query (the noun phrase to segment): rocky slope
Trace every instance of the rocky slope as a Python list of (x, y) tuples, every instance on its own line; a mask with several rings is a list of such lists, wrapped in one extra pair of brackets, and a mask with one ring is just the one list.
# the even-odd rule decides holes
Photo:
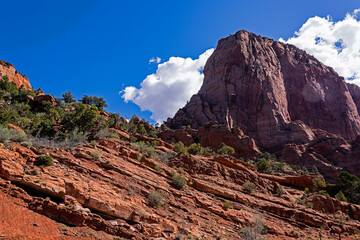
[(30, 83), (27, 77), (18, 72), (13, 65), (2, 60), (0, 60), (0, 76), (8, 76), (9, 81), (12, 82), (16, 83), (17, 87), (19, 87), (23, 85), (23, 88), (26, 90), (31, 90), (32, 88)]
[[(319, 176), (294, 176), (283, 174), (277, 176), (259, 173), (249, 164), (230, 157), (220, 156), (211, 156), (205, 157), (189, 155), (184, 155), (162, 161), (135, 150), (135, 145), (128, 142), (129, 136), (126, 132), (116, 129), (122, 140), (110, 138), (68, 149), (26, 148), (16, 143), (11, 143), (9, 148), (0, 148), (0, 192), (2, 199), (0, 206), (0, 236), (12, 239), (57, 239), (112, 239), (117, 236), (127, 239), (173, 239), (181, 234), (189, 239), (240, 239), (240, 233), (253, 231), (255, 226), (265, 230), (267, 239), (290, 239), (323, 236), (338, 232), (347, 232), (349, 236), (342, 239), (356, 239), (356, 234), (360, 234), (360, 207), (331, 198), (315, 194), (305, 199), (308, 204), (302, 205), (295, 200), (304, 196), (303, 187), (312, 187), (312, 179)], [(187, 187), (180, 190), (174, 187), (171, 175), (177, 171), (187, 179)], [(36, 166), (36, 160), (42, 154), (53, 156), (54, 166)], [(155, 190), (162, 193), (163, 199), (160, 205), (155, 208), (149, 196)], [(172, 147), (159, 140), (156, 150), (159, 155), (172, 151)], [(241, 186), (248, 181), (254, 183), (256, 187), (251, 193)], [(17, 217), (9, 220), (14, 212), (25, 214), (21, 222)], [(282, 195), (277, 194), (280, 183), (284, 186)], [(12, 214), (6, 206), (11, 206)], [(97, 156), (93, 152), (102, 152)], [(327, 203), (320, 206), (318, 202)], [(144, 140), (152, 141), (143, 136)]]
[(357, 108), (345, 82), (333, 69), (324, 65), (313, 57), (300, 50), (294, 46), (282, 43), (244, 31), (240, 31), (235, 34), (220, 40), (216, 49), (208, 60), (204, 69), (204, 82), (198, 94), (194, 95), (186, 106), (178, 111), (173, 119), (168, 120), (168, 125), (173, 128), (178, 128), (189, 125), (193, 128), (199, 128), (205, 123), (211, 121), (227, 124), (230, 128), (239, 127), (243, 130), (245, 134), (253, 138), (260, 147), (268, 148), (277, 147), (287, 143), (301, 144), (310, 142), (316, 137), (312, 129), (321, 129), (331, 133), (339, 135), (346, 139), (351, 140), (358, 136), (360, 132), (360, 119)]

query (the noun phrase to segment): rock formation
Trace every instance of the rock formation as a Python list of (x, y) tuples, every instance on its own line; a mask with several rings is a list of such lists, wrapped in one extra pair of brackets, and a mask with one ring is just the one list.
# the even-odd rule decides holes
[[(10, 148), (0, 148), (0, 210), (2, 214), (0, 224), (0, 237), (15, 239), (26, 237), (37, 239), (112, 239), (117, 236), (127, 239), (174, 239), (180, 232), (190, 239), (241, 239), (240, 232), (253, 224), (259, 216), (267, 227), (266, 239), (293, 239), (302, 235), (304, 239), (317, 237), (319, 231), (326, 235), (334, 228), (351, 235), (360, 233), (360, 206), (342, 202), (333, 198), (315, 195), (307, 200), (313, 204), (314, 209), (298, 203), (296, 199), (302, 196), (304, 187), (312, 188), (312, 178), (319, 177), (309, 175), (299, 176), (283, 174), (277, 176), (260, 173), (248, 163), (224, 156), (204, 156), (183, 155), (170, 159), (168, 164), (135, 150), (130, 142), (112, 138), (107, 138), (68, 149), (48, 148), (26, 148), (17, 143), (12, 143)], [(187, 180), (188, 187), (178, 191), (173, 185), (171, 174), (180, 168), (184, 169), (182, 174)], [(163, 193), (162, 206), (153, 207), (148, 196), (154, 190)], [(36, 166), (36, 159), (43, 154), (52, 155), (54, 166)], [(166, 144), (159, 140), (160, 144), (155, 147), (159, 155), (169, 151)], [(252, 193), (246, 190), (241, 186), (248, 181), (252, 182), (256, 188)], [(343, 215), (348, 220), (343, 224), (339, 224), (334, 213)], [(90, 153), (102, 150), (101, 158), (97, 159)], [(277, 194), (279, 183), (283, 185), (283, 194)], [(318, 199), (327, 204), (317, 205)], [(123, 132), (119, 137), (127, 135)], [(229, 202), (226, 208), (224, 202)]]
[(0, 76), (8, 76), (9, 81), (12, 82), (13, 82), (19, 87), (23, 86), (23, 88), (27, 90), (31, 90), (32, 88), (30, 83), (27, 77), (19, 73), (12, 64), (6, 62), (2, 60), (0, 60), (0, 71), (1, 75)]
[(256, 143), (262, 147), (269, 148), (289, 143), (301, 144), (310, 142), (315, 136), (311, 129), (322, 129), (328, 132), (340, 135), (346, 139), (353, 139), (360, 134), (360, 119), (357, 108), (350, 94), (347, 84), (333, 69), (324, 65), (312, 56), (294, 46), (279, 42), (244, 31), (240, 31), (235, 34), (220, 40), (216, 49), (205, 65), (204, 72), (204, 82), (198, 94), (194, 95), (184, 108), (180, 109), (173, 118), (168, 120), (167, 124), (172, 128), (178, 128), (189, 125), (193, 128), (199, 128), (205, 123), (211, 121), (227, 124), (230, 128), (239, 127), (248, 135), (256, 140)]

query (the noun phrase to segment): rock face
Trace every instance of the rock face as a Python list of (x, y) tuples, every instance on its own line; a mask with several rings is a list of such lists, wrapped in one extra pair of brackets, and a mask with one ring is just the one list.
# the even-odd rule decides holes
[(360, 174), (360, 166), (359, 162), (360, 156), (360, 137), (357, 137), (354, 141), (348, 142), (336, 135), (332, 135), (328, 136), (317, 136), (317, 138), (309, 143), (306, 147), (302, 145), (286, 144), (283, 149), (281, 159), (290, 164), (301, 166), (311, 169), (313, 165), (316, 166), (320, 172), (328, 182), (335, 183), (337, 175), (344, 170), (352, 174), (359, 176)]
[(347, 84), (351, 95), (354, 102), (357, 107), (358, 112), (360, 112), (360, 87), (354, 84), (349, 83)]
[(17, 87), (21, 87), (23, 84), (23, 88), (27, 90), (32, 90), (31, 84), (30, 83), (27, 77), (19, 73), (12, 64), (6, 62), (2, 60), (0, 60), (0, 72), (2, 76), (8, 76), (10, 82), (14, 82), (17, 86)]
[(160, 133), (159, 132), (159, 137), (165, 141), (172, 143), (181, 141), (187, 146), (188, 146), (198, 141), (203, 147), (210, 147), (215, 153), (219, 147), (222, 142), (231, 147), (234, 148), (235, 152), (234, 156), (239, 157), (243, 157), (247, 159), (254, 159), (260, 151), (255, 143), (254, 139), (250, 138), (244, 134), (240, 128), (235, 128), (231, 129), (225, 124), (219, 124), (215, 122), (208, 122), (202, 126), (199, 130), (191, 129), (166, 130)]
[[(312, 180), (314, 176), (307, 175), (299, 176), (285, 174), (271, 175), (260, 173), (250, 164), (230, 157), (222, 156), (207, 156), (182, 155), (169, 159), (168, 164), (134, 149), (132, 143), (113, 138), (107, 138), (68, 149), (26, 148), (17, 143), (12, 143), (10, 148), (0, 148), (0, 211), (1, 215), (0, 228), (0, 238), (9, 239), (113, 239), (117, 236), (126, 239), (175, 239), (180, 232), (192, 239), (242, 239), (239, 233), (260, 218), (267, 227), (266, 239), (295, 239), (294, 231), (304, 236), (300, 239), (314, 239), (319, 233), (326, 234), (333, 228), (351, 234), (360, 234), (360, 209), (358, 205), (340, 202), (333, 198), (315, 195), (305, 201), (313, 202), (313, 208), (296, 202), (304, 193), (302, 189), (313, 185)], [(188, 186), (180, 190), (174, 187), (171, 174), (181, 168)], [(36, 159), (43, 154), (52, 156), (54, 164), (50, 166), (36, 166)], [(154, 207), (149, 196), (153, 191), (162, 192), (162, 206)], [(154, 147), (159, 155), (169, 151), (166, 144), (162, 143)], [(343, 224), (338, 224), (334, 213), (341, 213), (348, 220)], [(249, 181), (254, 184), (254, 191), (248, 191), (242, 185)], [(94, 158), (91, 153), (102, 150), (101, 158)], [(283, 194), (277, 194), (278, 185), (283, 184)], [(229, 202), (230, 207), (225, 207), (224, 202)], [(345, 236), (341, 239), (355, 239)]]
[(199, 128), (205, 123), (211, 121), (227, 124), (230, 128), (239, 127), (248, 135), (256, 140), (261, 147), (268, 148), (288, 143), (302, 144), (313, 140), (315, 136), (311, 129), (322, 129), (328, 132), (340, 135), (346, 139), (354, 139), (360, 132), (360, 119), (357, 108), (350, 94), (347, 84), (333, 69), (324, 65), (312, 56), (292, 45), (285, 44), (244, 31), (240, 31), (235, 34), (219, 41), (216, 49), (208, 60), (204, 69), (204, 82), (198, 94), (194, 95), (186, 106), (178, 111), (173, 119), (169, 119), (167, 123), (171, 128), (178, 128), (189, 125), (193, 128)]

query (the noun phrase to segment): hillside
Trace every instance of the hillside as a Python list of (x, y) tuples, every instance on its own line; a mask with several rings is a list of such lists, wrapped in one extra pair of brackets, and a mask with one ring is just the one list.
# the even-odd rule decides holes
[[(343, 239), (360, 239), (360, 179), (348, 172), (356, 172), (360, 165), (356, 160), (360, 150), (360, 137), (350, 142), (338, 135), (310, 127), (304, 123), (288, 121), (281, 115), (276, 119), (299, 132), (288, 131), (285, 137), (304, 131), (312, 137), (307, 143), (298, 142), (296, 137), (283, 142), (280, 150), (273, 153), (266, 152), (260, 135), (251, 135), (243, 125), (237, 126), (233, 118), (230, 122), (212, 121), (201, 123), (191, 118), (189, 128), (171, 129), (164, 124), (158, 128), (135, 116), (128, 120), (117, 114), (106, 112), (106, 101), (100, 97), (85, 95), (76, 101), (69, 90), (59, 99), (40, 90), (21, 87), (15, 78), (3, 74), (0, 83), (0, 239), (213, 239), (326, 239), (339, 236)], [(351, 93), (343, 95), (346, 103), (339, 107), (353, 112), (351, 100), (357, 96), (354, 88)], [(357, 118), (350, 119), (348, 114), (338, 119), (353, 124), (354, 128), (343, 130), (349, 136), (356, 133)], [(324, 66), (320, 65), (325, 74), (333, 74), (338, 81), (339, 86), (343, 86), (341, 79)], [(284, 130), (274, 128), (265, 133), (280, 136)], [(210, 58), (205, 71), (216, 67), (208, 64), (217, 60), (216, 54)], [(274, 118), (267, 115), (269, 120), (269, 128)], [(188, 105), (183, 112), (194, 102), (195, 95)], [(9, 64), (5, 64), (7, 68), (14, 68)], [(252, 37), (260, 41), (256, 35)], [(278, 105), (274, 100), (273, 106)]]

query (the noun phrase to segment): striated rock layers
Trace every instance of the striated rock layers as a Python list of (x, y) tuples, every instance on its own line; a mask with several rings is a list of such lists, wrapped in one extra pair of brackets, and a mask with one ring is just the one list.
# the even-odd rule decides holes
[(324, 65), (312, 56), (292, 45), (285, 44), (244, 31), (240, 31), (235, 34), (220, 40), (216, 49), (208, 60), (204, 69), (204, 82), (198, 94), (194, 95), (185, 107), (179, 110), (173, 119), (168, 119), (167, 124), (174, 129), (189, 125), (193, 128), (200, 128), (205, 122), (216, 121), (222, 124), (227, 124), (230, 128), (239, 127), (243, 130), (245, 134), (255, 139), (259, 146), (267, 148), (275, 147), (288, 143), (301, 144), (310, 142), (316, 137), (312, 129), (322, 129), (330, 133), (339, 135), (346, 139), (354, 139), (360, 134), (360, 119), (357, 108), (345, 82), (333, 69)]
[(0, 60), (0, 70), (1, 76), (7, 76), (10, 82), (14, 82), (17, 86), (17, 87), (21, 87), (23, 84), (23, 88), (27, 90), (32, 90), (31, 84), (30, 83), (27, 77), (18, 72), (13, 65), (2, 60)]

